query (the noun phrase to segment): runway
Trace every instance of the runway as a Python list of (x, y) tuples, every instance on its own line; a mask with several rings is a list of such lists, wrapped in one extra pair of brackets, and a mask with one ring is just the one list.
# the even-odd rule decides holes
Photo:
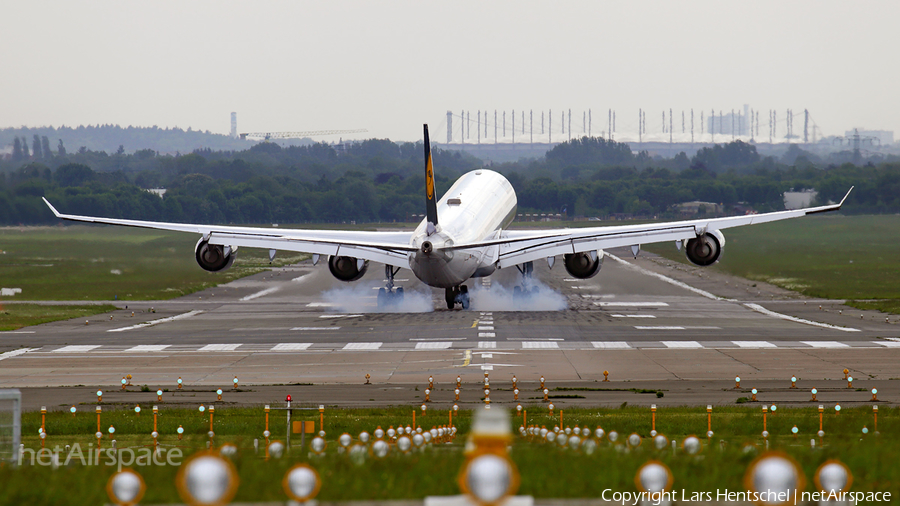
[[(383, 272), (375, 263), (362, 280), (349, 285), (333, 279), (325, 265), (302, 264), (261, 274), (175, 300), (155, 302), (121, 302), (122, 310), (84, 320), (69, 320), (0, 334), (0, 388), (84, 385), (116, 388), (125, 374), (133, 374), (135, 384), (172, 388), (178, 376), (193, 387), (228, 388), (236, 375), (242, 385), (302, 384), (359, 385), (368, 372), (374, 384), (413, 388), (430, 375), (444, 385), (461, 375), (465, 382), (479, 382), (486, 372), (505, 381), (514, 374), (523, 381), (536, 381), (542, 374), (556, 385), (601, 382), (605, 370), (613, 382), (675, 382), (711, 384), (739, 377), (748, 382), (783, 381), (792, 375), (821, 381), (837, 379), (845, 366), (863, 383), (890, 380), (900, 357), (900, 322), (875, 312), (862, 312), (831, 301), (804, 299), (791, 291), (674, 263), (645, 253), (635, 260), (626, 251), (613, 251), (596, 277), (586, 280), (571, 279), (559, 261), (553, 269), (536, 261), (535, 276), (542, 284), (538, 296), (526, 303), (528, 311), (515, 304), (510, 291), (520, 278), (514, 268), (469, 283), (473, 301), (470, 311), (445, 309), (442, 292), (417, 283), (407, 270), (398, 275), (408, 302), (396, 310), (425, 310), (429, 312), (376, 312), (377, 287), (383, 286)], [(893, 387), (879, 395), (891, 401)]]

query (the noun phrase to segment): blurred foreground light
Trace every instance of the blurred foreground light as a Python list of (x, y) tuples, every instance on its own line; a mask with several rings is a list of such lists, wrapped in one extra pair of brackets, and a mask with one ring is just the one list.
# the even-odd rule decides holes
[(628, 436), (627, 441), (628, 446), (633, 447), (631, 448), (636, 448), (640, 446), (642, 441), (641, 436), (636, 433), (632, 433), (632, 434)]
[(316, 436), (318, 437), (313, 438), (310, 444), (311, 449), (316, 455), (320, 455), (324, 453), (326, 446), (326, 442), (324, 438)]
[(817, 470), (814, 477), (814, 482), (817, 489), (828, 494), (844, 492), (848, 491), (852, 483), (852, 474), (847, 466), (843, 463), (837, 460), (828, 460), (821, 465)]
[(683, 450), (687, 453), (692, 455), (696, 454), (702, 449), (701, 442), (696, 436), (691, 435), (685, 438), (682, 443)]
[(590, 455), (595, 451), (597, 447), (597, 442), (592, 439), (586, 439), (582, 444), (582, 450), (585, 454)]
[(618, 437), (618, 433), (615, 431), (610, 431), (607, 436), (610, 442), (614, 443), (617, 441)]
[(605, 432), (602, 428), (598, 427), (595, 431), (595, 436), (597, 439), (601, 439), (604, 437), (605, 433)]
[(579, 436), (573, 435), (568, 438), (568, 444), (569, 448), (573, 450), (577, 450), (580, 448), (581, 444), (581, 439)]
[(417, 448), (421, 448), (425, 443), (425, 439), (422, 434), (417, 433), (412, 437), (412, 441), (413, 445)]
[(227, 504), (233, 497), (237, 489), (239, 480), (235, 469), (232, 463), (209, 451), (204, 451), (196, 454), (189, 458), (179, 470), (176, 476), (176, 484), (179, 494), (184, 502), (192, 506), (206, 506)]
[(518, 474), (511, 462), (501, 456), (493, 454), (483, 454), (474, 458), (464, 467), (459, 480), (460, 486), (464, 493), (468, 495), (478, 504), (482, 506), (495, 505), (518, 490), (519, 480)]
[(545, 438), (548, 442), (552, 443), (555, 441), (556, 437), (556, 433), (551, 431), (548, 431), (545, 437)]
[(781, 505), (794, 504), (798, 492), (805, 489), (805, 479), (796, 461), (785, 453), (773, 451), (762, 454), (751, 463), (746, 472), (744, 479), (744, 484), (747, 490), (758, 495), (761, 499), (760, 504), (777, 506)]
[(283, 454), (285, 449), (284, 444), (279, 441), (272, 441), (268, 446), (268, 454), (273, 458), (280, 458)]
[(107, 492), (110, 499), (114, 504), (121, 506), (130, 506), (138, 504), (145, 492), (146, 488), (145, 483), (142, 477), (134, 471), (130, 469), (124, 469), (111, 476), (107, 484)]
[(386, 457), (390, 450), (390, 445), (385, 441), (380, 439), (375, 441), (372, 445), (372, 453), (375, 457), (380, 458)]
[(369, 442), (370, 436), (368, 432), (364, 431), (359, 434), (358, 438), (361, 443), (366, 444)]
[(404, 436), (399, 437), (396, 443), (397, 447), (402, 453), (406, 453), (410, 451), (412, 444), (410, 438), (404, 435)]
[(232, 457), (238, 454), (238, 448), (234, 445), (229, 443), (224, 445), (220, 447), (219, 452), (221, 456), (228, 457)]
[(657, 493), (667, 490), (672, 486), (674, 479), (670, 469), (663, 463), (655, 460), (651, 460), (642, 465), (637, 472), (635, 476), (635, 483), (639, 490), (650, 493)]
[(658, 450), (663, 450), (668, 447), (669, 441), (667, 437), (663, 435), (659, 434), (654, 437), (653, 441), (654, 447)]
[(352, 437), (351, 435), (347, 433), (343, 433), (339, 438), (339, 442), (340, 446), (345, 448), (349, 447), (352, 442)]
[(315, 497), (318, 493), (321, 487), (321, 481), (318, 473), (311, 466), (302, 463), (294, 466), (288, 470), (283, 479), (283, 488), (287, 496), (293, 500), (299, 502), (305, 502)]

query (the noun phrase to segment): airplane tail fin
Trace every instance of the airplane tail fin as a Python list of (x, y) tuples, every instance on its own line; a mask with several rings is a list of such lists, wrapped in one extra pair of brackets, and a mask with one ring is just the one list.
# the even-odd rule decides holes
[(426, 186), (426, 214), (427, 222), (435, 226), (438, 224), (436, 197), (434, 182), (433, 166), (428, 128), (428, 124), (424, 124), (424, 144), (425, 164)]

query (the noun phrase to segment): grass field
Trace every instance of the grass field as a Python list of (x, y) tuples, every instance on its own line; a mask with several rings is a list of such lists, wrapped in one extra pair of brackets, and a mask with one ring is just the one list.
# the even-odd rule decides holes
[(8, 304), (4, 306), (0, 302), (0, 331), (9, 331), (32, 325), (36, 325), (60, 320), (85, 317), (105, 312), (117, 310), (115, 306), (106, 304), (98, 305), (55, 305), (51, 306), (35, 304)]
[[(197, 238), (193, 235), (118, 227), (80, 226), (15, 228), (0, 229), (0, 277), (3, 287), (22, 289), (15, 299), (30, 300), (156, 300), (173, 298), (248, 275), (269, 267), (267, 252), (253, 249), (240, 250), (234, 266), (223, 273), (208, 273), (197, 266), (193, 253)], [(304, 257), (284, 252), (276, 258), (276, 266), (298, 261)]]
[[(726, 244), (721, 260), (712, 268), (750, 279), (766, 282), (815, 297), (855, 300), (883, 299), (870, 308), (896, 311), (900, 305), (900, 215), (870, 215), (858, 216), (820, 215), (772, 223), (725, 230)], [(683, 254), (677, 251), (673, 244), (646, 245), (647, 250), (678, 261), (687, 262)]]
[[(711, 421), (715, 435), (710, 446), (696, 456), (651, 448), (649, 410), (629, 407), (617, 409), (567, 409), (564, 414), (565, 425), (616, 430), (622, 442), (632, 431), (646, 437), (640, 448), (629, 450), (605, 440), (591, 455), (516, 436), (510, 454), (522, 476), (519, 493), (542, 498), (599, 497), (603, 490), (635, 491), (634, 474), (645, 461), (658, 458), (669, 466), (675, 478), (674, 488), (690, 491), (741, 490), (744, 470), (759, 450), (745, 454), (744, 445), (764, 446), (760, 406), (716, 408)], [(235, 461), (241, 482), (236, 501), (285, 500), (279, 482), (291, 464), (304, 460), (317, 468), (323, 480), (320, 500), (407, 499), (459, 493), (455, 479), (465, 458), (462, 447), (471, 422), (472, 412), (461, 412), (455, 419), (460, 435), (453, 444), (434, 445), (424, 451), (402, 456), (396, 450), (383, 460), (371, 458), (359, 466), (338, 450), (337, 438), (343, 431), (355, 436), (362, 430), (373, 432), (375, 428), (411, 424), (413, 406), (379, 409), (326, 409), (325, 417), (328, 445), (325, 456), (316, 457), (299, 450), (299, 435), (294, 435), (294, 451), (283, 459), (264, 462), (263, 453), (253, 453), (253, 438), (262, 438), (265, 422), (262, 408), (217, 408), (215, 427), (215, 444), (236, 443), (241, 450)], [(900, 467), (895, 465), (900, 443), (895, 436), (900, 428), (900, 409), (881, 407), (878, 426), (881, 435), (860, 436), (863, 425), (873, 428), (871, 407), (847, 408), (838, 416), (829, 408), (824, 421), (825, 438), (811, 451), (809, 443), (819, 428), (816, 408), (783, 408), (768, 418), (769, 448), (785, 451), (798, 461), (809, 482), (818, 466), (832, 457), (844, 461), (854, 474), (853, 491), (900, 491)], [(60, 469), (27, 465), (19, 469), (0, 468), (0, 504), (50, 504), (64, 502), (75, 493), (81, 503), (100, 503), (105, 500), (104, 486), (114, 467), (73, 465)], [(159, 420), (160, 443), (167, 448), (181, 446), (186, 455), (205, 447), (209, 416), (194, 410), (162, 408)], [(90, 406), (82, 406), (75, 418), (66, 412), (52, 412), (47, 417), (48, 446), (95, 443), (96, 419)], [(105, 433), (110, 424), (115, 425), (118, 448), (151, 445), (152, 417), (147, 405), (139, 418), (130, 410), (106, 408), (101, 425)], [(667, 408), (657, 411), (657, 431), (681, 442), (686, 435), (697, 434), (706, 443), (707, 416), (705, 408)], [(170, 503), (178, 501), (173, 479), (178, 468), (153, 466), (137, 468), (149, 486), (144, 503)], [(26, 413), (23, 418), (24, 443), (30, 448), (39, 448), (40, 413)], [(529, 406), (529, 422), (550, 428), (559, 423), (558, 414), (551, 419), (545, 406)], [(272, 411), (270, 426), (274, 439), (284, 440), (284, 412)], [(446, 413), (433, 412), (417, 422), (426, 428), (447, 422)], [(179, 442), (174, 434), (178, 424), (183, 426), (187, 435)], [(316, 412), (309, 417), (295, 411), (295, 419), (319, 419)], [(54, 487), (33, 486), (52, 478)], [(796, 438), (790, 434), (794, 424), (800, 431)], [(109, 448), (109, 438), (104, 435), (103, 448)], [(522, 418), (513, 418), (514, 430)]]

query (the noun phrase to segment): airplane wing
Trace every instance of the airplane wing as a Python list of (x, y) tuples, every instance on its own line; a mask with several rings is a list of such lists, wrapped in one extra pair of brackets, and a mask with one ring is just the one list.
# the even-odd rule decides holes
[(668, 241), (686, 241), (704, 234), (727, 228), (777, 221), (819, 213), (839, 210), (853, 187), (838, 204), (794, 210), (752, 215), (649, 224), (550, 230), (546, 231), (504, 231), (500, 238), (473, 244), (458, 245), (450, 249), (462, 249), (491, 246), (500, 246), (496, 264), (499, 269), (553, 256)]
[(107, 218), (61, 214), (46, 198), (41, 198), (57, 218), (74, 221), (193, 233), (199, 234), (208, 240), (210, 244), (237, 247), (248, 247), (292, 251), (324, 255), (347, 256), (374, 261), (398, 267), (409, 268), (408, 252), (416, 250), (409, 245), (412, 232), (379, 232), (261, 228), (171, 223)]

